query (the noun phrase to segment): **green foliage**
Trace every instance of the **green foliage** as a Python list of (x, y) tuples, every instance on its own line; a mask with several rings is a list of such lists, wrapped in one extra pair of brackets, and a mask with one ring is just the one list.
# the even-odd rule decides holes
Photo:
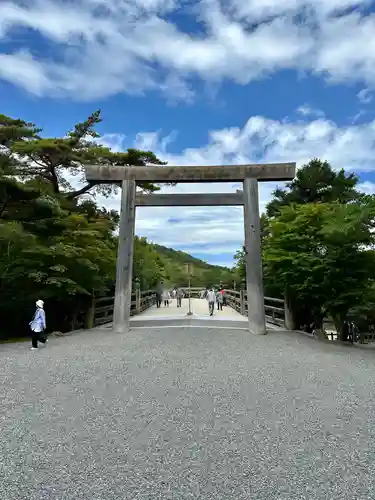
[(234, 272), (236, 273), (236, 277), (241, 281), (245, 280), (246, 278), (246, 269), (245, 256), (245, 252), (244, 248), (242, 248), (236, 252), (234, 256), (235, 262)]
[(40, 129), (36, 128), (34, 124), (25, 122), (25, 121), (17, 119), (13, 119), (2, 114), (0, 114), (0, 175), (13, 173), (12, 168), (19, 163), (17, 158), (15, 158), (12, 152), (13, 143), (17, 142), (21, 143), (27, 140), (37, 139)]
[(347, 205), (333, 203), (331, 204), (314, 204), (298, 205), (282, 208), (280, 216), (270, 223), (270, 234), (266, 239), (263, 250), (264, 262), (264, 274), (266, 278), (271, 279), (286, 286), (299, 301), (308, 302), (315, 307), (324, 308), (332, 314), (345, 317), (350, 308), (358, 304), (370, 283), (371, 275), (369, 271), (374, 269), (373, 254), (365, 249), (373, 243), (373, 236), (370, 230), (375, 212), (375, 206), (363, 208), (360, 204)]
[(277, 216), (280, 212), (281, 207), (291, 204), (301, 204), (322, 202), (327, 203), (336, 201), (340, 203), (346, 203), (359, 198), (359, 194), (355, 188), (358, 181), (357, 177), (353, 174), (346, 175), (343, 169), (336, 173), (328, 162), (314, 159), (297, 171), (295, 179), (287, 185), (286, 189), (276, 189), (273, 194), (275, 198), (267, 205), (266, 212), (268, 217)]
[[(286, 294), (293, 311), (299, 327), (314, 320), (317, 326), (327, 314), (334, 319), (338, 331), (342, 331), (343, 322), (348, 315), (368, 315), (375, 302), (374, 288), (375, 276), (375, 255), (372, 249), (374, 242), (373, 230), (375, 211), (374, 197), (358, 193), (356, 186), (358, 179), (352, 174), (348, 175), (342, 170), (336, 173), (328, 163), (314, 159), (298, 171), (295, 179), (287, 185), (286, 189), (277, 189), (274, 193), (274, 197), (266, 208), (266, 214), (261, 217), (264, 286), (267, 294), (281, 297)], [(245, 272), (243, 258), (243, 251), (236, 253), (236, 272), (242, 276)]]
[[(40, 137), (36, 134), (41, 129), (35, 129), (33, 125), (29, 124), (0, 115), (0, 130), (4, 130), (0, 137), (0, 144), (4, 143), (7, 147), (7, 163), (11, 162), (16, 168), (13, 172), (24, 179), (38, 179), (51, 193), (63, 195), (67, 199), (76, 198), (90, 191), (93, 194), (98, 193), (108, 197), (116, 191), (117, 186), (113, 184), (92, 185), (84, 180), (84, 165), (89, 164), (104, 164), (120, 166), (144, 166), (148, 164), (165, 165), (152, 151), (143, 151), (131, 148), (124, 152), (113, 152), (108, 148), (100, 145), (100, 136), (95, 128), (101, 121), (101, 111), (96, 111), (84, 121), (75, 125), (72, 131), (62, 138), (50, 138)], [(145, 182), (138, 186), (146, 191), (151, 192), (161, 189), (157, 185)], [(77, 189), (73, 188), (72, 184), (66, 177), (74, 178), (83, 185)], [(6, 123), (16, 124), (1, 128), (1, 116)]]
[[(0, 221), (0, 294), (2, 298), (0, 310), (3, 320), (2, 330), (7, 330), (11, 327), (15, 328), (15, 335), (27, 325), (25, 314), (30, 314), (30, 309), (38, 297), (49, 300), (58, 307), (67, 308), (70, 301), (75, 301), (78, 309), (83, 305), (85, 296), (89, 296), (94, 292), (99, 293), (109, 288), (113, 283), (115, 271), (116, 241), (113, 235), (113, 222), (110, 216), (98, 212), (90, 221), (84, 214), (63, 210), (56, 199), (51, 201), (26, 188), (20, 182), (18, 186), (12, 181), (9, 192), (17, 194), (7, 206)], [(54, 324), (53, 316), (49, 323)]]

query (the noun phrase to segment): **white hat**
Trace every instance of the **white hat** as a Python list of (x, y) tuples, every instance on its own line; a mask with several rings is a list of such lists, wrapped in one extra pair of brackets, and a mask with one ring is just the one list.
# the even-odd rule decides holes
[(44, 304), (45, 303), (41, 300), (40, 300), (36, 301), (37, 308), (38, 307), (43, 308)]

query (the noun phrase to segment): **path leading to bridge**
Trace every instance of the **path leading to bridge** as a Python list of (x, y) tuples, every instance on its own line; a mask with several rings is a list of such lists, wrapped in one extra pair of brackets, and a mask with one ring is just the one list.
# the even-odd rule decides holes
[[(163, 305), (159, 308), (154, 306), (140, 314), (143, 318), (150, 317), (185, 317), (189, 310), (189, 300), (185, 297), (182, 301), (182, 307), (178, 309), (176, 299), (172, 299), (168, 308)], [(191, 310), (194, 316), (202, 318), (210, 318), (208, 308), (208, 303), (206, 299), (191, 298)], [(246, 323), (246, 318), (229, 306), (224, 306), (223, 311), (219, 311), (215, 307), (214, 319), (229, 319), (244, 320)]]
[[(207, 299), (191, 298), (191, 308), (192, 316), (188, 316), (189, 308), (189, 300), (186, 298), (182, 300), (182, 307), (178, 308), (176, 299), (172, 299), (170, 305), (166, 307), (162, 305), (158, 308), (154, 306), (131, 318), (131, 325), (136, 326), (157, 326), (160, 324), (176, 326), (190, 323), (194, 324), (221, 327), (232, 327), (248, 329), (248, 322), (247, 318), (228, 306), (224, 306), (222, 311), (218, 310), (216, 305), (213, 317), (209, 315)], [(267, 323), (267, 328), (272, 330), (281, 328)]]
[(375, 402), (375, 374), (374, 353), (314, 341), (296, 333), (271, 332), (266, 336), (254, 336), (243, 330), (225, 328), (163, 328), (136, 328), (125, 334), (114, 333), (109, 329), (93, 329), (62, 338), (52, 338), (45, 349), (31, 352), (29, 343), (0, 345), (0, 472), (0, 496), (1, 500), (289, 500), (367, 500), (373, 498), (375, 421), (373, 417)]

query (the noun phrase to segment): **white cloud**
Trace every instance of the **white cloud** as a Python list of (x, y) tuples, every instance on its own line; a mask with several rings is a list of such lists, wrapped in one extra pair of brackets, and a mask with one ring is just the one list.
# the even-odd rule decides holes
[(375, 194), (375, 183), (369, 182), (370, 181), (366, 181), (361, 183), (358, 185), (359, 190), (360, 190), (366, 194)]
[[(194, 89), (189, 82), (197, 76), (212, 84), (228, 79), (243, 84), (281, 69), (293, 69), (318, 73), (334, 81), (362, 81), (371, 89), (375, 83), (375, 16), (360, 9), (371, 4), (370, 0), (230, 0), (225, 5), (216, 0), (198, 0), (191, 2), (171, 0), (77, 0), (68, 3), (64, 0), (3, 0), (0, 4), (0, 38), (4, 52), (0, 66), (0, 78), (16, 84), (37, 95), (68, 95), (73, 99), (87, 100), (103, 97), (121, 92), (141, 93), (151, 89), (158, 89), (171, 100), (181, 99), (191, 101)], [(34, 30), (50, 45), (45, 52), (37, 51), (30, 46), (28, 55), (5, 49), (7, 39), (22, 41), (23, 33), (20, 28)], [(180, 20), (186, 15), (190, 24), (193, 15), (199, 23), (199, 33), (186, 33), (176, 22), (173, 13), (178, 13)]]
[(358, 98), (362, 104), (368, 104), (372, 101), (373, 97), (370, 90), (371, 89), (365, 88), (361, 90), (357, 95)]
[[(259, 116), (252, 116), (242, 128), (237, 127), (211, 131), (206, 145), (199, 148), (187, 148), (177, 155), (168, 153), (168, 147), (174, 135), (164, 137), (158, 132), (139, 133), (133, 145), (150, 149), (171, 165), (210, 164), (236, 164), (286, 161), (295, 161), (298, 167), (306, 163), (314, 157), (328, 160), (334, 168), (355, 172), (368, 171), (375, 171), (375, 121), (363, 125), (340, 127), (333, 122), (321, 118), (309, 121), (289, 122), (285, 120), (272, 120)], [(241, 207), (167, 207), (149, 208), (143, 207), (138, 210), (136, 227), (137, 233), (161, 244), (172, 247), (195, 246), (197, 252), (202, 252), (201, 244), (205, 244), (204, 253), (219, 255), (223, 253), (234, 253), (243, 243), (243, 219)], [(163, 187), (162, 192), (178, 193), (233, 192), (242, 186), (234, 183), (216, 184), (181, 184), (175, 187)], [(260, 183), (260, 210), (263, 211), (277, 183)], [(100, 198), (99, 202), (111, 208), (119, 209), (119, 195), (109, 200)], [(365, 182), (359, 185), (362, 191), (370, 193), (375, 192), (373, 183)], [(116, 134), (110, 134), (111, 140), (119, 147), (125, 147), (120, 136), (116, 140)], [(173, 218), (174, 222), (167, 222)]]
[(298, 107), (297, 109), (297, 113), (305, 117), (316, 117), (323, 118), (325, 117), (325, 113), (321, 110), (312, 108), (306, 102), (305, 104)]
[(52, 83), (41, 64), (34, 60), (30, 54), (26, 51), (12, 54), (0, 54), (0, 77), (22, 87), (26, 87), (28, 91), (38, 96), (42, 95), (46, 92), (52, 91)]

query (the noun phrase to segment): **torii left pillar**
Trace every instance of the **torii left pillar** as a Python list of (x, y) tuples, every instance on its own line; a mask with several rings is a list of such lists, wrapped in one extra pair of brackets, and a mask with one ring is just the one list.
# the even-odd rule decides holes
[(130, 316), (132, 296), (132, 274), (135, 222), (135, 206), (136, 184), (134, 180), (122, 180), (122, 186), (121, 205), (119, 229), (116, 277), (115, 297), (113, 321), (113, 330), (117, 332), (125, 332), (129, 330), (130, 326)]

